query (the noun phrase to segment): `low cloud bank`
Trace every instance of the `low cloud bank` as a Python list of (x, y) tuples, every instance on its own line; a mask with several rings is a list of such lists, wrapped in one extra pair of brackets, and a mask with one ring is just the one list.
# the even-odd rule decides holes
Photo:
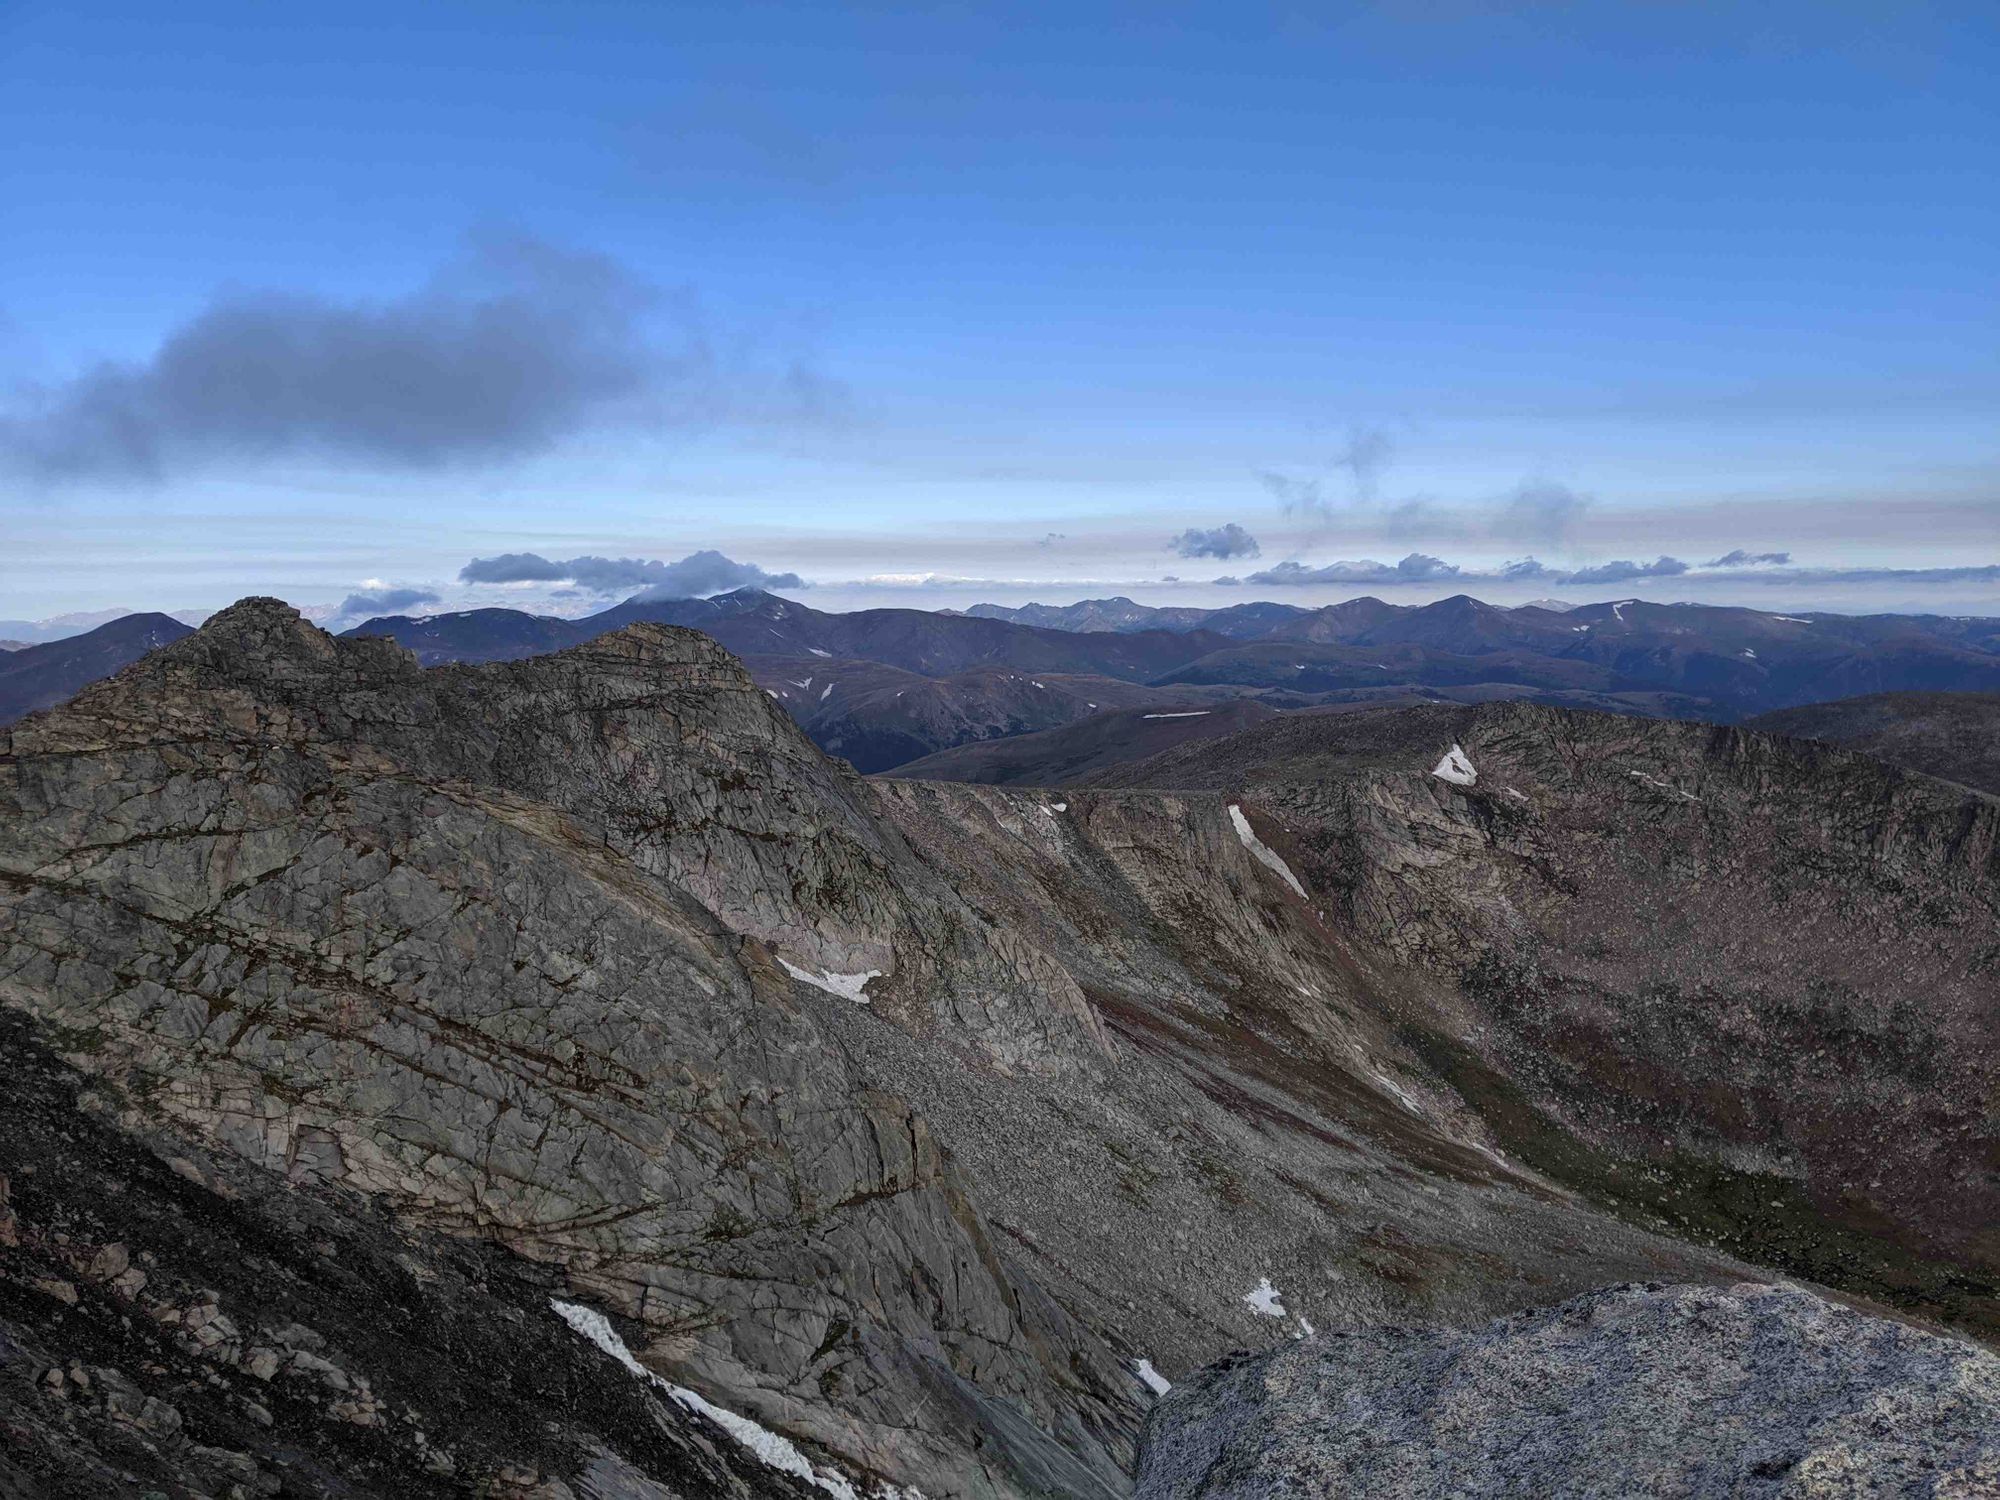
[(756, 564), (737, 561), (709, 548), (672, 562), (653, 559), (582, 556), (555, 561), (533, 553), (516, 553), (473, 559), (459, 571), (459, 581), (470, 584), (567, 583), (603, 594), (638, 588), (649, 598), (700, 597), (744, 587), (799, 589), (810, 587), (796, 572), (770, 573)]
[(1726, 578), (1732, 581), (1781, 584), (1832, 584), (1887, 583), (1924, 585), (2000, 582), (2000, 565), (1929, 568), (1856, 567), (1840, 568), (1792, 566), (1788, 552), (1750, 553), (1739, 548), (1703, 564), (1692, 564), (1664, 554), (1649, 562), (1624, 559), (1575, 568), (1552, 567), (1531, 557), (1489, 568), (1460, 567), (1433, 556), (1413, 552), (1394, 564), (1368, 559), (1338, 561), (1313, 567), (1292, 559), (1244, 577), (1220, 576), (1213, 583), (1224, 587), (1259, 586), (1295, 587), (1335, 584), (1435, 584), (1446, 580), (1470, 583), (1545, 583), (1555, 585), (1599, 585), (1662, 578)]

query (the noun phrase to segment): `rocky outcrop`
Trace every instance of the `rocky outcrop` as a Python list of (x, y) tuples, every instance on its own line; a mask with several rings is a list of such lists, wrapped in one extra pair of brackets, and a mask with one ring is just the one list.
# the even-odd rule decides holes
[(339, 1188), (296, 1185), (181, 1135), (134, 1137), (114, 1123), (122, 1100), (53, 1057), (18, 1013), (0, 1013), (7, 1074), (0, 1114), (0, 1494), (25, 1500), (92, 1500), (111, 1495), (211, 1496), (217, 1500), (393, 1494), (401, 1500), (477, 1494), (521, 1500), (794, 1500), (823, 1494), (762, 1464), (716, 1425), (648, 1391), (558, 1324), (549, 1304), (553, 1272), (486, 1244), (420, 1230)]
[[(645, 1367), (773, 1430), (864, 1488), (886, 1481), (940, 1497), (1122, 1494), (1151, 1391), (1138, 1362), (1175, 1378), (1238, 1345), (1418, 1319), (1470, 1325), (1619, 1279), (1737, 1280), (1745, 1268), (1707, 1242), (1747, 1222), (1754, 1203), (1723, 1204), (1696, 1226), (1567, 1157), (1639, 1162), (1646, 1132), (1703, 1143), (1700, 1080), (1681, 1035), (1634, 1025), (1622, 1062), (1666, 1063), (1660, 1114), (1634, 1115), (1560, 1039), (1500, 1004), (1472, 961), (1531, 935), (1566, 971), (1565, 1003), (1621, 1015), (1636, 966), (1672, 951), (1618, 946), (1658, 921), (1617, 901), (1733, 902), (1722, 962), (1786, 967), (1775, 1015), (1817, 1025), (1859, 942), (1904, 941), (1915, 982), (1951, 981), (1928, 1011), (1883, 981), (1904, 1038), (1935, 1041), (1937, 1098), (1906, 1098), (1912, 1074), (1867, 1064), (1840, 1099), (1914, 1135), (1880, 1147), (1966, 1175), (1982, 1137), (1958, 1128), (1989, 1055), (1972, 980), (1935, 965), (1967, 950), (1949, 923), (1992, 897), (1979, 819), (1927, 854), (1950, 809), (1845, 773), (1807, 785), (1781, 835), (1818, 838), (1786, 889), (1793, 913), (1871, 911), (1854, 936), (1828, 917), (1766, 955), (1728, 945), (1773, 912), (1751, 810), (1778, 801), (1791, 773), (1750, 735), (1716, 743), (1712, 790), (1729, 811), (1696, 840), (1653, 782), (1567, 758), (1604, 731), (1577, 714), (1457, 726), (1481, 776), (1466, 790), (1435, 781), (1428, 719), (1313, 782), (1049, 793), (861, 778), (826, 757), (713, 640), (646, 623), (531, 661), (425, 669), (387, 640), (331, 640), (273, 601), (250, 601), (0, 741), (0, 1000), (82, 1072), (130, 1140), (185, 1138), (284, 1191), (367, 1205), (407, 1232), (480, 1244), (537, 1273), (563, 1300), (608, 1313)], [(1725, 1142), (1819, 1171), (1773, 1072)], [(1679, 787), (1686, 745), (1618, 720), (1646, 777)], [(1932, 1190), (1901, 1182), (1872, 1202), (1893, 1227)], [(1924, 1265), (1977, 1268), (1977, 1240), (1961, 1236)], [(1579, 875), (1603, 903), (1557, 922)], [(1610, 853), (1647, 827), (1633, 862)]]
[(2000, 1359), (1974, 1346), (1840, 1308), (1799, 1289), (1751, 1284), (1727, 1289), (1625, 1285), (1499, 1321), (1480, 1331), (1382, 1329), (1322, 1337), (1265, 1355), (1231, 1358), (1173, 1389), (1151, 1413), (1138, 1476), (1139, 1500), (1254, 1500), (1333, 1494), (1356, 1500), (1477, 1500), (1482, 1497), (1752, 1496), (1804, 1500), (1810, 1497), (1968, 1497), (2000, 1493)]
[(4, 993), (156, 1115), (284, 1176), (378, 1195), (426, 1225), (485, 1237), (568, 1269), (573, 1291), (647, 1325), (640, 1350), (736, 1408), (836, 1448), (860, 1471), (960, 1473), (968, 1448), (990, 1449), (994, 1480), (972, 1470), (960, 1493), (982, 1493), (1019, 1473), (1073, 1494), (1118, 1488), (1138, 1405), (1115, 1358), (1050, 1301), (1016, 1285), (923, 1122), (830, 1050), (775, 958), (808, 972), (897, 969), (886, 869), (895, 838), (858, 803), (859, 783), (817, 753), (712, 641), (646, 626), (568, 654), (505, 666), (426, 673), (388, 642), (336, 643), (276, 604), (251, 601), (55, 717), (30, 720), (8, 747)]

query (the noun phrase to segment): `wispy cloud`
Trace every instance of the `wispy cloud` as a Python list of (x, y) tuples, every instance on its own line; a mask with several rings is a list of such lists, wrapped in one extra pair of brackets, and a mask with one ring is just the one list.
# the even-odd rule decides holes
[(1547, 479), (1529, 479), (1523, 481), (1503, 502), (1491, 525), (1491, 533), (1499, 539), (1533, 545), (1553, 546), (1566, 539), (1590, 505), (1590, 498), (1558, 482)]
[(1231, 522), (1219, 527), (1205, 529), (1189, 528), (1167, 542), (1168, 548), (1183, 558), (1251, 558), (1261, 555), (1261, 548), (1255, 537), (1239, 524)]
[(653, 559), (582, 556), (557, 561), (529, 552), (473, 559), (459, 571), (459, 581), (470, 584), (568, 583), (603, 594), (638, 589), (655, 598), (698, 597), (743, 587), (806, 589), (809, 585), (795, 572), (772, 573), (753, 563), (739, 562), (713, 549), (697, 551), (675, 562)]
[(614, 260), (529, 239), (488, 237), (407, 295), (382, 301), (342, 301), (287, 291), (229, 291), (166, 338), (150, 359), (102, 363), (68, 381), (26, 389), (0, 412), (0, 464), (42, 483), (160, 480), (222, 464), (308, 458), (400, 471), (491, 465), (543, 453), (578, 433), (608, 425), (664, 430), (757, 411), (822, 412), (831, 400), (826, 384), (798, 365), (760, 383), (724, 368), (687, 299), (664, 294)]
[(1358, 424), (1350, 429), (1343, 444), (1329, 459), (1325, 476), (1297, 476), (1269, 470), (1258, 472), (1259, 483), (1278, 500), (1287, 514), (1311, 514), (1327, 520), (1346, 505), (1373, 505), (1379, 492), (1381, 476), (1392, 459), (1395, 443), (1385, 428)]

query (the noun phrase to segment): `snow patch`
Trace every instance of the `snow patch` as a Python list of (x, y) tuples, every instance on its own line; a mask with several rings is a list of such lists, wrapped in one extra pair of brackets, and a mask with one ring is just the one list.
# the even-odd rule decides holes
[(1258, 838), (1239, 805), (1231, 804), (1227, 810), (1241, 843), (1257, 860), (1278, 875), (1302, 899), (1306, 897), (1305, 889), (1281, 857)]
[(813, 676), (809, 675), (805, 679), (799, 680), (788, 680), (792, 685), (805, 689), (810, 688), (813, 680)]
[(819, 701), (825, 701), (834, 690), (836, 684), (828, 683), (819, 696)]
[(1446, 754), (1432, 770), (1433, 776), (1458, 785), (1471, 786), (1477, 782), (1477, 772), (1459, 745), (1454, 743)]
[(816, 657), (825, 658), (831, 658), (832, 654), (831, 652), (818, 648), (808, 648), (810, 653)]
[(1057, 802), (1049, 804), (1049, 810), (1055, 813), (1065, 813), (1068, 809), (1068, 805), (1066, 801), (1064, 802)]
[(1304, 1314), (1295, 1316), (1298, 1327), (1297, 1337), (1302, 1339), (1314, 1337), (1316, 1330)]
[(767, 696), (771, 697), (774, 701), (779, 698), (779, 694), (769, 689), (765, 689)]
[(626, 1368), (630, 1374), (665, 1391), (678, 1405), (707, 1417), (767, 1466), (793, 1475), (842, 1500), (861, 1500), (861, 1494), (845, 1476), (832, 1469), (817, 1469), (790, 1440), (745, 1417), (714, 1405), (692, 1390), (671, 1383), (643, 1366), (631, 1353), (621, 1336), (600, 1311), (551, 1297), (551, 1308), (576, 1332)]
[(1267, 1277), (1261, 1277), (1258, 1285), (1240, 1299), (1257, 1315), (1281, 1319), (1290, 1315), (1280, 1301), (1281, 1294)]
[(1037, 689), (1046, 690), (1045, 686), (1046, 685), (1038, 681), (1032, 681), (1031, 686)]
[(1511, 796), (1520, 801), (1525, 803), (1531, 801), (1528, 797), (1517, 789), (1512, 787), (1507, 787), (1502, 789), (1505, 794)]
[(1156, 1395), (1164, 1395), (1172, 1389), (1171, 1385), (1154, 1367), (1149, 1359), (1141, 1358), (1135, 1362), (1133, 1369), (1138, 1378)]
[(1756, 659), (1757, 653), (1752, 649), (1745, 648), (1741, 653), (1745, 658)]
[(851, 974), (844, 974), (831, 971), (808, 971), (781, 957), (777, 961), (794, 979), (833, 995), (864, 1005), (870, 1003), (864, 987), (871, 980), (881, 976), (881, 971), (872, 970)]
[(1146, 714), (1142, 716), (1145, 720), (1174, 719), (1190, 717), (1208, 716), (1211, 711), (1185, 711), (1183, 712), (1175, 712)]

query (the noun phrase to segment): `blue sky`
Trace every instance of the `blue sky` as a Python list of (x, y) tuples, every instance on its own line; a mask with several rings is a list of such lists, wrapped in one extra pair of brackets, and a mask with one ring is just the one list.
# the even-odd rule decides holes
[[(573, 611), (604, 601), (556, 581), (460, 582), (474, 556), (677, 558), (704, 549), (808, 581), (826, 607), (1127, 593), (1161, 602), (1347, 598), (1375, 560), (1404, 601), (1464, 590), (1509, 602), (1562, 588), (1495, 576), (1530, 554), (1554, 577), (1667, 555), (1696, 566), (1630, 583), (1650, 597), (2000, 613), (2000, 554), (2000, 20), (1990, 4), (930, 5), (34, 5), (0, 9), (0, 617), (111, 607), (213, 607), (253, 590), (329, 607), (367, 583)], [(1234, 524), (1258, 554), (1181, 557), (1169, 540)], [(1702, 568), (1738, 549), (1791, 562)]]

